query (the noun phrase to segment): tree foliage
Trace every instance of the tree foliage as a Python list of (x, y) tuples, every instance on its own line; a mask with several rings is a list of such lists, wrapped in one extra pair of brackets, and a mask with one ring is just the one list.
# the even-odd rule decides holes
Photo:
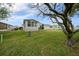
[(3, 19), (8, 17), (9, 15), (9, 11), (6, 9), (8, 8), (2, 7), (0, 9), (0, 19)]
[(11, 4), (9, 3), (0, 3), (0, 20), (7, 18), (10, 16), (10, 11), (9, 7), (11, 7)]

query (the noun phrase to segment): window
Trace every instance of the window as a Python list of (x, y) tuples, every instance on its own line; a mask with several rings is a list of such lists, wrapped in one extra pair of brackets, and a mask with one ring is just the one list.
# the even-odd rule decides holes
[(33, 21), (28, 21), (28, 27), (36, 27), (37, 26), (37, 22)]
[(31, 26), (31, 22), (29, 20), (28, 23), (28, 27)]
[(31, 22), (32, 28), (34, 26), (34, 22)]
[(37, 22), (35, 22), (35, 28), (37, 26)]

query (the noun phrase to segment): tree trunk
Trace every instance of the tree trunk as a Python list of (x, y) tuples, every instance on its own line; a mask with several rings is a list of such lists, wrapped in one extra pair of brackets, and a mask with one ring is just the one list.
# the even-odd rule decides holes
[(73, 40), (72, 39), (68, 39), (67, 41), (67, 45), (68, 47), (72, 47), (73, 43)]
[(75, 42), (74, 41), (71, 35), (70, 34), (67, 38), (67, 45), (68, 47), (72, 47)]

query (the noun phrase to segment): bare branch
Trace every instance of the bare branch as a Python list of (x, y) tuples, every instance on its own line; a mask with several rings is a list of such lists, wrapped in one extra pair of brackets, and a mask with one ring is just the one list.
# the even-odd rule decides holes
[(55, 16), (55, 19), (57, 23), (62, 29), (66, 36), (68, 34), (65, 28), (62, 23), (61, 24)]
[(56, 9), (56, 4), (55, 2), (54, 9)]
[(48, 14), (43, 12), (43, 11), (39, 9), (39, 7), (36, 8), (44, 15), (49, 16), (50, 16), (51, 18), (52, 14)]
[(63, 15), (63, 14), (58, 12), (51, 7), (49, 3), (44, 3), (49, 9), (51, 11), (55, 13), (56, 14), (64, 16)]
[(64, 3), (65, 7), (64, 15), (67, 16), (68, 13), (71, 13), (71, 10), (74, 4), (75, 3)]
[(52, 23), (56, 23), (58, 22), (54, 22), (51, 17), (49, 17)]

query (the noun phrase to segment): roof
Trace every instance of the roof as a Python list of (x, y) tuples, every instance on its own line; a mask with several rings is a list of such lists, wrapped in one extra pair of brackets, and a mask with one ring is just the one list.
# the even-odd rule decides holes
[(39, 21), (32, 19), (24, 19), (24, 23), (26, 21), (34, 21), (40, 23)]
[(13, 26), (13, 25), (8, 24), (6, 23), (0, 22), (2, 24)]

